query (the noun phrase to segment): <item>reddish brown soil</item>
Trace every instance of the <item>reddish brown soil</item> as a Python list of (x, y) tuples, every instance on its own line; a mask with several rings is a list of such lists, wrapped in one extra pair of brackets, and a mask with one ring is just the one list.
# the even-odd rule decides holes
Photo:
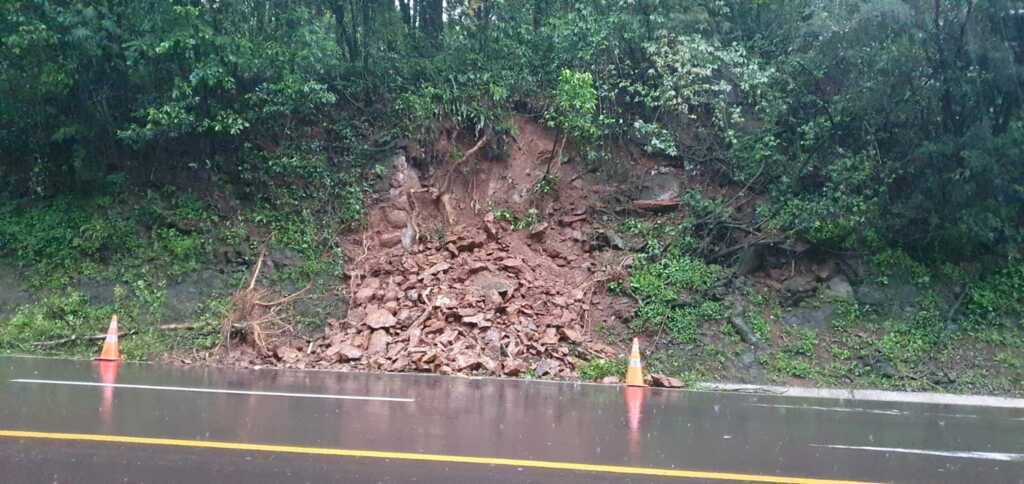
[[(621, 308), (623, 302), (604, 299), (604, 280), (621, 275), (627, 254), (613, 251), (591, 251), (589, 239), (600, 198), (611, 188), (583, 181), (571, 165), (563, 166), (558, 185), (548, 193), (538, 193), (534, 187), (545, 171), (544, 154), (553, 145), (554, 135), (526, 118), (518, 118), (516, 139), (505, 160), (486, 159), (477, 154), (460, 163), (455, 160), (437, 168), (429, 179), (421, 180), (421, 174), (401, 156), (395, 157), (388, 194), (370, 207), (366, 229), (345, 239), (350, 307), (346, 318), (329, 321), (324, 335), (311, 343), (286, 344), (261, 358), (252, 353), (250, 364), (275, 363), (299, 367), (503, 375), (523, 375), (572, 378), (578, 358), (618, 356), (622, 349), (608, 346), (593, 332), (595, 323), (630, 315), (633, 308)], [(494, 220), (498, 208), (522, 218), (533, 208), (540, 223), (516, 231), (508, 221)]]

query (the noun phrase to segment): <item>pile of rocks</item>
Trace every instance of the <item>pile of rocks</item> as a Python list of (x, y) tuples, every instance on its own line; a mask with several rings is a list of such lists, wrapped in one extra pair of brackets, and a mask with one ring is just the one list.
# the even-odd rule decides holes
[[(528, 374), (551, 378), (575, 378), (575, 362), (581, 357), (615, 357), (620, 352), (592, 338), (589, 315), (594, 287), (602, 280), (591, 260), (557, 261), (538, 247), (545, 243), (527, 232), (514, 232), (489, 220), (489, 228), (455, 228), (442, 240), (409, 253), (398, 247), (364, 258), (348, 271), (353, 276), (349, 314), (345, 320), (329, 320), (325, 336), (305, 348), (283, 345), (274, 355), (288, 366), (359, 369), (400, 372), (411, 371), (515, 376)], [(558, 230), (551, 230), (547, 237), (560, 237)]]

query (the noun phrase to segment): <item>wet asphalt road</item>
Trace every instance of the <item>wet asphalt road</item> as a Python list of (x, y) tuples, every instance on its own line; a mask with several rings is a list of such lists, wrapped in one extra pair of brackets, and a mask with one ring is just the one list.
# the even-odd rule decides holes
[[(533, 381), (451, 378), (426, 375), (380, 375), (291, 371), (207, 369), (28, 358), (0, 358), (0, 482), (248, 482), (559, 482), (726, 482), (745, 479), (804, 478), (874, 482), (1024, 483), (1024, 409), (860, 401), (649, 389), (628, 393), (621, 387)], [(580, 470), (575, 464), (613, 465), (657, 472), (662, 469), (709, 472), (700, 479)], [(562, 463), (553, 468), (452, 461), (466, 456)], [(337, 449), (397, 453), (371, 456), (334, 453)], [(175, 439), (173, 446), (160, 441), (125, 442), (128, 438)], [(436, 461), (415, 460), (422, 454), (440, 454)], [(259, 449), (237, 447), (239, 443), (265, 445)], [(327, 449), (326, 456), (306, 448)], [(210, 441), (223, 448), (203, 448)]]

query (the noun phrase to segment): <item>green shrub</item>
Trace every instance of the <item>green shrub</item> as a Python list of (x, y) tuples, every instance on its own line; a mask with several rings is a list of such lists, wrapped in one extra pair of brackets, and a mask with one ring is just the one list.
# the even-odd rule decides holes
[(918, 308), (908, 319), (895, 321), (885, 321), (885, 327), (888, 331), (877, 343), (878, 347), (886, 357), (895, 362), (920, 363), (932, 357), (936, 351), (948, 345), (953, 340), (946, 330), (946, 316), (949, 311), (935, 292), (929, 291), (918, 299)]
[(599, 381), (604, 378), (610, 376), (624, 377), (628, 361), (624, 358), (616, 358), (614, 359), (597, 359), (579, 363), (577, 365), (577, 374), (579, 378), (585, 381)]
[(635, 313), (634, 326), (639, 330), (664, 328), (679, 341), (690, 342), (695, 340), (699, 327), (706, 321), (718, 320), (725, 317), (725, 311), (720, 302), (705, 299), (705, 292), (716, 286), (724, 275), (724, 270), (718, 266), (706, 264), (698, 259), (688, 256), (677, 256), (653, 260), (642, 259), (633, 266), (629, 278), (629, 291), (640, 303)]
[(580, 72), (567, 69), (562, 69), (559, 74), (558, 84), (552, 97), (551, 106), (545, 114), (545, 119), (549, 126), (561, 129), (569, 136), (584, 145), (594, 141), (600, 133), (594, 117), (597, 107), (597, 93), (595, 89), (593, 76), (587, 72)]
[(981, 280), (970, 287), (963, 303), (966, 323), (969, 328), (1000, 327), (1017, 328), (1024, 332), (1024, 262), (1016, 258), (1004, 269)]
[[(110, 315), (107, 308), (91, 308), (87, 300), (82, 294), (75, 291), (65, 291), (46, 296), (36, 303), (22, 306), (6, 324), (0, 325), (0, 349), (11, 351), (39, 351), (34, 343), (58, 340), (75, 336), (89, 336), (102, 333), (106, 328)], [(78, 343), (78, 347), (87, 343)]]
[(872, 262), (874, 266), (879, 272), (885, 276), (894, 276), (909, 277), (909, 281), (921, 287), (927, 287), (932, 281), (931, 272), (928, 267), (912, 258), (902, 250), (887, 248), (872, 257)]

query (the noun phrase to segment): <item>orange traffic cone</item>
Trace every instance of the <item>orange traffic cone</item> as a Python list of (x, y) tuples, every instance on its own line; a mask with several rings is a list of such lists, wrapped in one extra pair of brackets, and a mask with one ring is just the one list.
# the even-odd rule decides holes
[(118, 335), (118, 319), (116, 313), (112, 317), (100, 356), (93, 359), (95, 360), (106, 361), (119, 361), (120, 357)]
[(641, 387), (646, 387), (644, 380), (639, 348), (639, 342), (638, 338), (634, 338), (625, 379), (625, 384), (628, 386)]

